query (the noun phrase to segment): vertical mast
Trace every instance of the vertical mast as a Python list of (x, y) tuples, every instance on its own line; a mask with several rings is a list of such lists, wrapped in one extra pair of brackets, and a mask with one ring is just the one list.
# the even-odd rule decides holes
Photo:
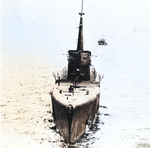
[(80, 17), (79, 29), (78, 38), (77, 51), (83, 51), (83, 22), (82, 15), (84, 15), (83, 10), (83, 0), (82, 0), (81, 13), (79, 13)]

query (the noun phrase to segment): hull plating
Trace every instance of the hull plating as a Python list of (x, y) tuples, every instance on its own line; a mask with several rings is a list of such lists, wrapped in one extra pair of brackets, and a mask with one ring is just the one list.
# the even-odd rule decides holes
[[(57, 90), (52, 91), (51, 95), (53, 107), (53, 114), (56, 127), (59, 131), (66, 141), (66, 142), (73, 143), (86, 131), (86, 126), (90, 120), (91, 124), (92, 123), (96, 113), (97, 113), (99, 106), (99, 100), (100, 94), (99, 87), (95, 87), (91, 94), (81, 96), (78, 98), (72, 99), (75, 101), (71, 101), (72, 103), (68, 100), (65, 100), (65, 102), (62, 98), (64, 97), (60, 94), (54, 92)], [(69, 105), (73, 106), (72, 107), (72, 110), (68, 110)], [(81, 98), (82, 96), (82, 101), (80, 100)]]

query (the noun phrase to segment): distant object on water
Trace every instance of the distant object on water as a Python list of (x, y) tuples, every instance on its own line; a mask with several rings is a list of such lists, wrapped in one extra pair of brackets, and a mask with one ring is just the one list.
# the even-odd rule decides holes
[(99, 39), (98, 44), (99, 45), (107, 45), (106, 41), (104, 40), (106, 39)]

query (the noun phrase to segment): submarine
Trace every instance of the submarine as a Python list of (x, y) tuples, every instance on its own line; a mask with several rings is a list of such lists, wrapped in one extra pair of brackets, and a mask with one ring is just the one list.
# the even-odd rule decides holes
[(103, 78), (103, 76), (97, 74), (96, 70), (91, 61), (91, 51), (87, 50), (84, 50), (83, 41), (83, 0), (82, 0), (80, 17), (78, 37), (77, 46), (75, 50), (68, 50), (68, 63), (67, 68), (63, 68), (61, 76), (56, 75), (58, 74), (52, 73), (55, 79), (55, 83), (50, 93), (52, 105), (52, 112), (54, 120), (55, 125), (60, 134), (65, 140), (66, 143), (75, 143), (86, 131), (87, 127), (91, 127), (96, 115), (99, 109), (100, 103), (100, 83)]

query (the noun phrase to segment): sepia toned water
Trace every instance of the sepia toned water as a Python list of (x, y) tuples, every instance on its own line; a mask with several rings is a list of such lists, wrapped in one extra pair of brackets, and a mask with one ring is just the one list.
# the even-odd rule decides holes
[[(52, 113), (52, 107), (49, 93), (54, 85), (54, 79), (52, 73), (61, 71), (67, 64), (67, 50), (76, 50), (78, 33), (79, 17), (77, 14), (81, 11), (81, 1), (74, 0), (70, 1), (47, 0), (43, 1), (37, 0), (6, 0), (2, 0), (1, 23), (1, 51), (0, 55), (1, 62), (0, 69), (1, 67), (0, 110), (0, 120), (1, 124), (0, 133), (0, 147), (5, 148), (60, 148), (69, 147), (55, 129)], [(108, 1), (91, 0), (84, 2), (83, 11), (85, 14), (83, 22), (84, 49), (92, 51), (92, 64), (96, 67), (97, 73), (105, 75), (101, 83), (100, 108), (91, 129), (84, 134), (74, 145), (70, 145), (70, 147), (103, 148), (150, 148), (150, 27), (150, 17), (149, 0), (134, 0), (118, 1), (120, 0)], [(109, 46), (98, 46), (97, 42), (99, 38), (105, 38)]]
[[(150, 147), (150, 41), (149, 43), (150, 36), (150, 32), (131, 32), (129, 33), (125, 33), (121, 35), (114, 35), (114, 38), (107, 36), (106, 41), (109, 46), (99, 46), (92, 42), (93, 49), (89, 49), (92, 53), (92, 64), (97, 68), (97, 73), (104, 74), (104, 78), (101, 82), (100, 108), (91, 129), (84, 134), (76, 143), (69, 147), (106, 148), (145, 148)], [(34, 147), (32, 146), (48, 148), (49, 147), (68, 147), (53, 127), (54, 125), (50, 108), (51, 107), (49, 95), (50, 90), (54, 84), (52, 73), (53, 72), (61, 71), (67, 64), (67, 48), (65, 52), (58, 49), (54, 51), (50, 50), (44, 51), (36, 50), (32, 53), (26, 53), (33, 56), (23, 59), (20, 53), (15, 53), (15, 50), (9, 59), (7, 52), (7, 56), (10, 67), (4, 66), (8, 64), (2, 60), (2, 73), (3, 91), (2, 89), (3, 97), (1, 106), (2, 116), (2, 123), (3, 133), (2, 140), (4, 148), (10, 148), (18, 146), (17, 144), (22, 147)], [(19, 68), (18, 65), (22, 65)], [(5, 58), (7, 57), (3, 54)]]

